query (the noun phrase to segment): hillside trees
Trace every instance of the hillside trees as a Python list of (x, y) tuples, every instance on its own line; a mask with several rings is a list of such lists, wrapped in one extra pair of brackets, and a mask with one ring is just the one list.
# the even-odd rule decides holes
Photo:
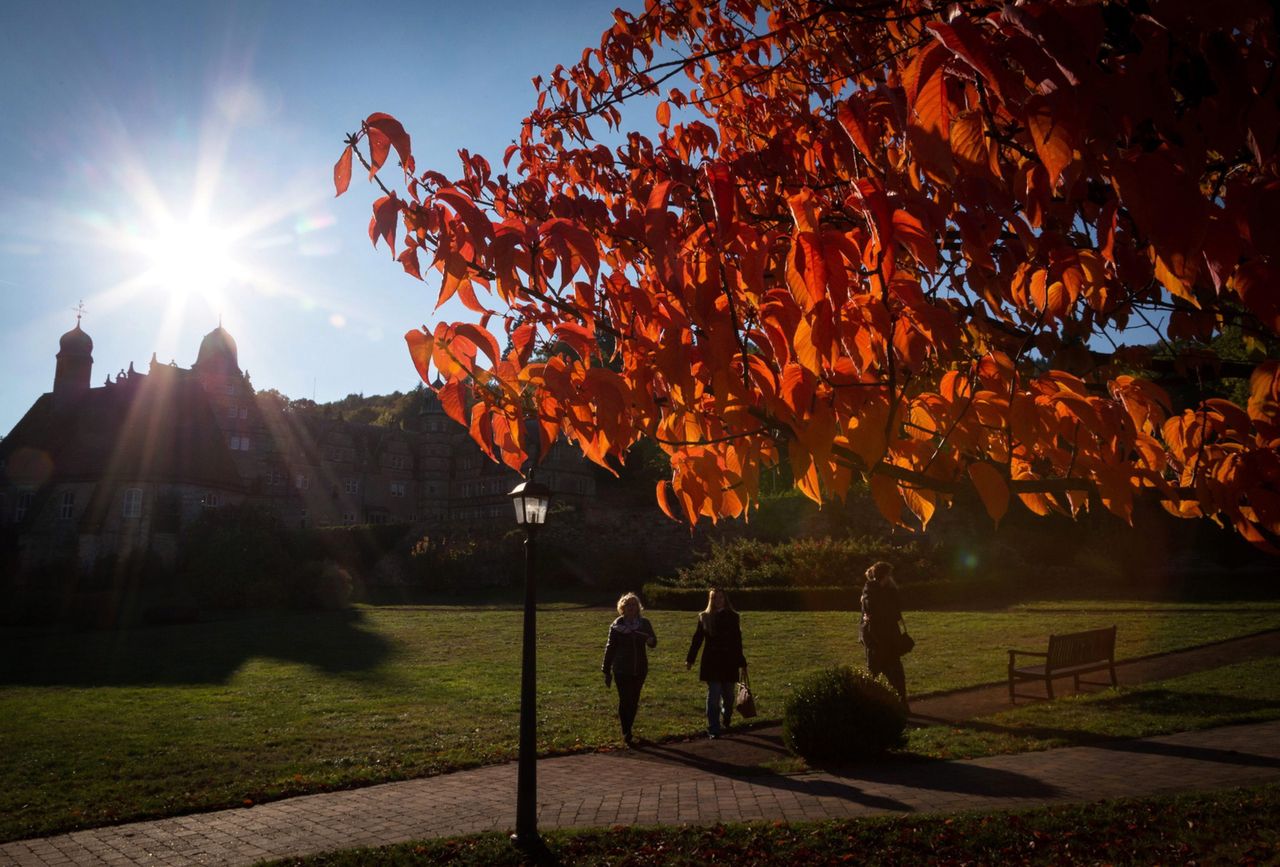
[[(1177, 406), (1150, 375), (1214, 362), (1210, 342), (1228, 327), (1258, 347), (1280, 331), (1280, 202), (1275, 18), (1265, 2), (1027, 0), (1005, 3), (944, 3), (925, 0), (650, 0), (642, 13), (615, 12), (612, 27), (572, 65), (535, 79), (537, 102), (499, 168), (463, 149), (458, 176), (416, 167), (409, 134), (394, 117), (371, 114), (350, 137), (333, 173), (339, 195), (347, 189), (356, 158), (381, 188), (368, 229), (412, 276), (439, 282), (439, 303), (457, 297), (476, 318), (408, 332), (409, 353), (425, 382), (439, 376), (441, 403), (493, 457), (519, 468), (532, 438), (570, 437), (592, 461), (612, 466), (643, 436), (669, 455), (672, 475), (657, 486), (663, 508), (690, 521), (742, 514), (757, 499), (761, 470), (784, 459), (809, 498), (841, 497), (861, 475), (889, 522), (923, 525), (964, 486), (973, 485), (996, 521), (1017, 501), (1038, 514), (1101, 507), (1127, 519), (1137, 496), (1153, 494), (1176, 516), (1213, 518), (1264, 547), (1280, 532), (1280, 368), (1274, 358), (1248, 365), (1249, 396), (1242, 406), (1217, 398)], [(622, 108), (656, 103), (657, 139), (626, 130)], [(573, 351), (534, 354), (552, 340)]]

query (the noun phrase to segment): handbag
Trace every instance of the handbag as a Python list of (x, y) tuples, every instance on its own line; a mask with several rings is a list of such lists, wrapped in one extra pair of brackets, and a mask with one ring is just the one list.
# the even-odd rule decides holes
[(899, 634), (898, 649), (899, 655), (904, 655), (912, 651), (915, 645), (915, 640), (904, 630)]
[(751, 718), (757, 716), (757, 711), (754, 696), (750, 688), (747, 675), (744, 673), (742, 682), (737, 684), (735, 707), (739, 715), (745, 718)]

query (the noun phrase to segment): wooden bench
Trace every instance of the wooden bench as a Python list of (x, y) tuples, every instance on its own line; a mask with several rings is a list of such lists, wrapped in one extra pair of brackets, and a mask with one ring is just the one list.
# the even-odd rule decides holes
[[(1042, 681), (1045, 685), (1048, 699), (1054, 699), (1053, 678), (1072, 675), (1076, 692), (1080, 689), (1082, 674), (1105, 670), (1109, 671), (1112, 686), (1117, 685), (1114, 659), (1116, 627), (1112, 627), (1067, 634), (1049, 636), (1047, 652), (1009, 650), (1008, 672), (1010, 701), (1016, 704), (1016, 697), (1040, 698), (1015, 692), (1015, 684), (1021, 681)], [(1020, 656), (1043, 658), (1042, 664), (1018, 666), (1016, 659)], [(1107, 686), (1103, 683), (1084, 681), (1092, 685)]]

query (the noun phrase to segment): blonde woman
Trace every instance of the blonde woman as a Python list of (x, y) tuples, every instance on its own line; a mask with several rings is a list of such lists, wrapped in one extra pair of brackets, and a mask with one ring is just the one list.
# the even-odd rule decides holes
[(606, 688), (615, 682), (618, 693), (618, 714), (625, 743), (629, 745), (633, 743), (633, 724), (637, 712), (639, 697), (648, 669), (646, 648), (656, 647), (657, 639), (650, 621), (642, 616), (643, 609), (639, 597), (633, 593), (626, 593), (617, 602), (618, 617), (610, 625), (602, 667)]
[(908, 707), (904, 670), (901, 662), (902, 640), (899, 625), (903, 620), (898, 587), (893, 577), (893, 566), (881, 560), (866, 570), (866, 583), (861, 595), (861, 609), (862, 613), (859, 636), (865, 647), (869, 672), (873, 677), (883, 673), (890, 684), (899, 694), (904, 709)]
[(746, 672), (748, 662), (744, 658), (739, 616), (730, 603), (727, 594), (719, 588), (712, 588), (709, 592), (707, 608), (699, 614), (696, 628), (687, 657), (687, 670), (691, 669), (700, 649), (704, 645), (699, 672), (700, 679), (707, 684), (706, 712), (708, 737), (715, 739), (730, 725), (736, 694), (735, 685), (740, 672)]

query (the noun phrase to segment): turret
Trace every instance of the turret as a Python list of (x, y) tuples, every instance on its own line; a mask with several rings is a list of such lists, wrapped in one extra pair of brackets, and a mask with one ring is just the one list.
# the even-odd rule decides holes
[(90, 388), (93, 342), (89, 335), (80, 328), (80, 317), (78, 317), (74, 328), (61, 336), (59, 351), (56, 356), (56, 369), (53, 390), (56, 402), (60, 405), (69, 399), (75, 398)]

